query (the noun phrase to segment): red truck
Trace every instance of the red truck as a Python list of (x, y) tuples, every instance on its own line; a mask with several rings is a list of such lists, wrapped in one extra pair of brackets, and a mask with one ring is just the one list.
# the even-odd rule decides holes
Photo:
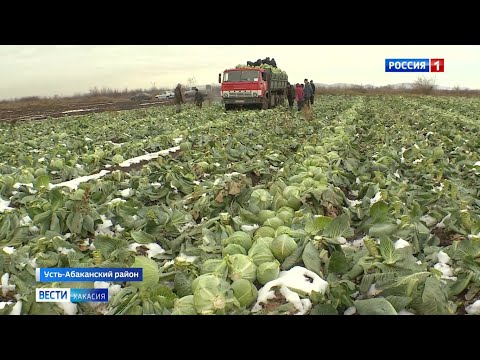
[(268, 109), (284, 103), (287, 90), (288, 77), (284, 72), (273, 70), (268, 68), (248, 67), (241, 67), (224, 70), (223, 74), (219, 74), (219, 82), (221, 85), (221, 94), (226, 111), (239, 107), (255, 106), (261, 109)]

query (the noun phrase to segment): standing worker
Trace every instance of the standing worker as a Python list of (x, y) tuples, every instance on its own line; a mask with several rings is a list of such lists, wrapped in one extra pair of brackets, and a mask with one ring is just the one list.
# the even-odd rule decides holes
[(178, 83), (174, 91), (174, 101), (176, 105), (176, 113), (179, 113), (181, 110), (181, 104), (186, 102), (185, 101), (182, 92), (181, 85), (182, 84)]
[(288, 82), (287, 85), (287, 98), (290, 110), (291, 109), (293, 109), (294, 100), (295, 100), (296, 93), (294, 85), (293, 85)]
[(310, 82), (312, 90), (311, 101), (311, 105), (315, 104), (314, 103), (314, 98), (316, 89), (313, 81), (314, 80), (310, 80)]
[(305, 86), (304, 87), (304, 105), (308, 108), (310, 107), (310, 103), (312, 94), (312, 89), (309, 81), (307, 80), (309, 79), (304, 79)]
[(304, 94), (303, 88), (302, 87), (298, 82), (296, 85), (296, 97), (298, 109), (299, 112), (302, 109)]
[(197, 87), (195, 90), (195, 96), (194, 100), (196, 105), (200, 108), (202, 108), (202, 106), (204, 99), (203, 94), (199, 92), (198, 88)]

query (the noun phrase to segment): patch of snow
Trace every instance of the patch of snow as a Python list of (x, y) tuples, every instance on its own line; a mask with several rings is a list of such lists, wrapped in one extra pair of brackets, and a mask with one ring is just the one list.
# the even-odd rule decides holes
[(9, 255), (13, 254), (15, 252), (15, 248), (10, 246), (4, 246), (2, 250)]
[(126, 200), (119, 198), (115, 198), (113, 199), (107, 203), (105, 204), (109, 205), (113, 205), (113, 204), (126, 202)]
[(117, 284), (113, 284), (115, 285), (110, 285), (109, 290), (109, 297), (112, 297), (119, 293), (121, 290), (121, 285)]
[(354, 315), (356, 312), (356, 307), (352, 306), (348, 308), (344, 311), (344, 315)]
[(245, 232), (254, 231), (259, 228), (259, 225), (257, 224), (249, 225), (245, 224), (241, 226), (241, 230)]
[(380, 191), (379, 191), (375, 194), (374, 198), (371, 198), (370, 200), (370, 204), (371, 206), (377, 202), (381, 200), (382, 196)]
[[(257, 301), (252, 309), (253, 313), (262, 309), (261, 303), (267, 303), (269, 299), (275, 298), (273, 287), (280, 286), (280, 292), (286, 297), (287, 301), (292, 301), (295, 306), (300, 313), (304, 312), (308, 303), (304, 302), (299, 303), (298, 299), (289, 292), (293, 290), (298, 290), (310, 295), (312, 291), (324, 293), (328, 287), (328, 283), (313, 272), (299, 266), (296, 266), (289, 270), (281, 272), (278, 278), (267, 283), (258, 291)], [(281, 290), (286, 287), (289, 291)]]
[(138, 163), (142, 161), (148, 161), (156, 158), (160, 156), (164, 156), (171, 152), (175, 152), (181, 149), (177, 146), (168, 149), (159, 151), (154, 153), (147, 153), (147, 154), (132, 158), (124, 161), (119, 164), (120, 167), (128, 167), (134, 164)]
[(300, 296), (295, 292), (289, 289), (285, 286), (281, 286), (280, 291), (280, 293), (284, 296), (287, 301), (293, 304), (298, 311), (295, 315), (303, 315), (311, 309), (312, 305), (310, 299), (300, 299)]
[(424, 216), (420, 217), (420, 221), (423, 221), (426, 225), (427, 227), (430, 226), (434, 225), (436, 223), (436, 219), (429, 215), (422, 215)]
[(173, 260), (172, 260), (165, 262), (165, 264), (161, 267), (166, 268), (170, 266), (174, 265), (175, 261)]
[(111, 220), (106, 218), (106, 216), (102, 214), (101, 217), (101, 218), (103, 222), (102, 224), (98, 224), (95, 232), (96, 236), (98, 234), (104, 234), (112, 236), (115, 234), (110, 230), (111, 225), (112, 227), (113, 225), (113, 224)]
[(20, 226), (25, 226), (31, 223), (32, 223), (32, 219), (27, 215), (22, 218), (21, 218), (19, 222)]
[(477, 315), (480, 314), (480, 300), (476, 300), (474, 303), (466, 307), (465, 309), (468, 314), (473, 314)]
[(65, 316), (66, 315), (76, 315), (78, 311), (76, 303), (66, 302), (56, 302), (56, 305), (63, 310)]
[(11, 305), (12, 303), (12, 301), (9, 301), (5, 302), (0, 302), (0, 310), (5, 308), (6, 305)]
[(411, 246), (411, 244), (403, 239), (401, 238), (397, 240), (394, 245), (394, 248), (397, 249), (405, 248), (406, 247)]
[[(67, 110), (62, 112), (62, 114), (75, 113), (79, 112), (92, 111), (97, 110), (97, 108), (89, 108), (85, 109), (81, 109)], [(87, 140), (87, 138), (84, 139)]]
[(176, 260), (179, 262), (189, 262), (191, 263), (195, 261), (197, 257), (198, 256), (189, 256), (182, 253), (180, 255), (176, 257)]
[(72, 190), (76, 190), (78, 187), (80, 183), (86, 182), (90, 180), (93, 180), (98, 179), (104, 176), (110, 172), (111, 171), (103, 170), (98, 173), (92, 175), (84, 176), (64, 182), (56, 184), (49, 184), (49, 189), (52, 189), (56, 187), (67, 187), (71, 189)]
[(24, 186), (28, 188), (33, 188), (33, 183), (20, 183), (18, 182), (13, 185), (13, 188), (18, 189), (22, 186)]
[(364, 240), (365, 236), (359, 239), (352, 240), (350, 244), (355, 248), (360, 248), (364, 247)]
[(346, 199), (349, 205), (349, 206), (354, 207), (358, 206), (358, 205), (362, 204), (362, 201), (356, 200), (351, 200), (347, 198), (348, 199)]
[[(22, 300), (18, 300), (13, 307), (10, 312), (9, 315), (21, 315), (22, 304)], [(12, 303), (12, 301), (9, 301), (5, 302), (0, 302), (0, 309), (2, 309), (7, 305), (11, 305)]]
[(377, 289), (376, 286), (375, 282), (374, 284), (371, 285), (367, 293), (367, 296), (372, 297), (374, 297), (382, 292), (382, 291)]
[(62, 254), (66, 255), (71, 252), (75, 253), (75, 250), (72, 248), (59, 247), (57, 250), (60, 254)]
[(442, 279), (455, 279), (456, 281), (456, 277), (452, 276), (454, 275), (453, 270), (448, 264), (438, 263), (434, 265), (434, 269), (439, 270), (442, 274)]
[(448, 264), (450, 262), (451, 258), (450, 259), (449, 255), (442, 251), (439, 251), (437, 255), (438, 259), (438, 262), (442, 264)]
[(191, 221), (187, 223), (180, 228), (178, 229), (180, 233), (182, 233), (189, 229), (194, 227), (196, 224), (196, 222), (195, 221)]
[(340, 236), (335, 239), (341, 244), (346, 244), (347, 241), (344, 237)]
[(149, 259), (150, 258), (155, 257), (156, 255), (165, 253), (165, 250), (159, 245), (155, 243), (149, 243), (151, 244), (147, 244), (146, 246), (149, 250), (146, 252)]
[(3, 296), (6, 296), (9, 291), (14, 291), (15, 289), (15, 285), (8, 285), (9, 279), (9, 273), (5, 273), (0, 279), (2, 292)]
[(134, 193), (134, 190), (130, 188), (129, 188), (122, 190), (120, 193), (122, 197), (127, 198), (131, 197)]
[(142, 244), (138, 243), (134, 242), (136, 243), (129, 244), (128, 249), (129, 250), (135, 252), (136, 252), (136, 248), (140, 246), (142, 246)]
[(111, 141), (106, 141), (106, 142), (115, 146), (120, 146), (124, 144), (125, 143), (115, 143)]
[(110, 284), (109, 282), (98, 281), (95, 281), (94, 283), (94, 287), (95, 289), (100, 288), (107, 288), (111, 285)]
[(444, 217), (441, 221), (441, 222), (436, 225), (436, 228), (445, 228), (445, 224), (444, 223), (445, 221), (450, 219), (451, 215), (451, 213), (450, 213)]

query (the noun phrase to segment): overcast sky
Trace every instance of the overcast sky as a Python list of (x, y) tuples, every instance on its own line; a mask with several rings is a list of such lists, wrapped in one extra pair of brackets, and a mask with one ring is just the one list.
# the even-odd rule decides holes
[[(363, 85), (370, 84), (375, 86), (414, 81), (420, 76), (433, 77), (437, 85), (466, 87), (480, 90), (480, 46), (453, 45), (449, 46), (427, 45), (267, 45), (97, 45), (0, 45), (0, 99), (5, 99), (29, 96), (64, 96), (87, 92), (92, 88), (132, 89), (158, 87), (173, 87), (179, 82), (186, 84), (189, 78), (195, 77), (197, 84), (212, 84), (217, 82), (219, 72), (247, 61), (268, 57), (276, 59), (278, 67), (287, 72), (290, 82), (299, 82), (306, 78), (312, 79), (317, 83), (353, 83)], [(385, 73), (385, 58), (445, 58), (445, 73)]]

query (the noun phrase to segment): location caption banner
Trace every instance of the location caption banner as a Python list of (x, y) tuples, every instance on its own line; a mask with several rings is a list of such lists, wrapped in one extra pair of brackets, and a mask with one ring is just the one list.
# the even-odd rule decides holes
[(84, 282), (107, 281), (124, 282), (138, 282), (143, 281), (143, 268), (36, 268), (36, 282)]

